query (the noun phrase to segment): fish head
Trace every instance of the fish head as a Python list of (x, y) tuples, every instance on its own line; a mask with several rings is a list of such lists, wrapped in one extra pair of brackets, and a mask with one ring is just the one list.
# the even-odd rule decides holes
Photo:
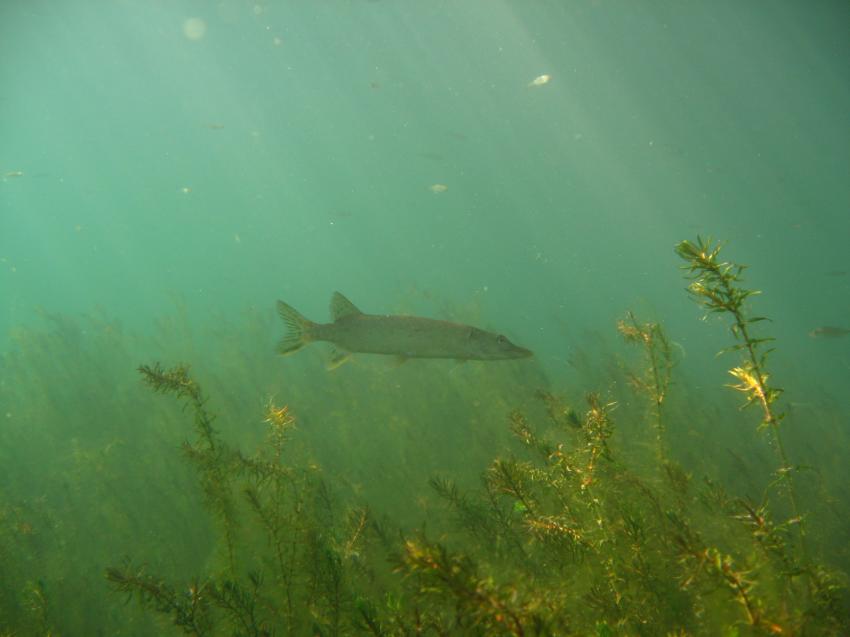
[(489, 332), (475, 328), (470, 331), (470, 342), (476, 358), (480, 360), (499, 360), (527, 358), (533, 356), (532, 352), (511, 342), (506, 336)]

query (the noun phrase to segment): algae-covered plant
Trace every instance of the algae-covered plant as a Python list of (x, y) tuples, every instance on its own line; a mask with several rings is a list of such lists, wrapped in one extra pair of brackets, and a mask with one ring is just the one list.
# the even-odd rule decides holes
[[(544, 389), (537, 392), (547, 415), (538, 423), (517, 409), (507, 419), (518, 444), (484, 469), (480, 489), (463, 489), (448, 475), (431, 479), (431, 490), (445, 502), (447, 523), (428, 522), (440, 531), (391, 529), (391, 522), (379, 524), (365, 508), (346, 511), (334, 503), (328, 484), (287, 454), (287, 434), (293, 422), (286, 408), (268, 407), (270, 438), (264, 454), (246, 458), (216, 438), (200, 389), (184, 368), (141, 367), (145, 379), (153, 388), (187, 399), (193, 408), (198, 442), (184, 447), (200, 473), (208, 506), (222, 528), (222, 566), (179, 587), (125, 567), (107, 571), (116, 590), (136, 595), (146, 606), (165, 614), (187, 634), (560, 635), (839, 635), (847, 623), (840, 575), (806, 553), (804, 514), (795, 491), (794, 471), (781, 437), (782, 414), (775, 409), (780, 390), (768, 384), (767, 339), (753, 336), (753, 326), (764, 318), (749, 316), (746, 300), (755, 293), (740, 286), (743, 267), (719, 260), (720, 247), (701, 240), (676, 246), (692, 279), (689, 290), (706, 309), (728, 316), (741, 362), (731, 370), (749, 404), (759, 404), (780, 463), (759, 501), (732, 493), (714, 475), (695, 477), (677, 461), (667, 431), (678, 426), (676, 413), (666, 413), (674, 365), (670, 343), (660, 323), (641, 323), (630, 313), (617, 327), (626, 340), (643, 346), (646, 370), (625, 374), (650, 407), (643, 415), (654, 452), (650, 461), (617, 442), (617, 401), (604, 393), (588, 393), (581, 408)], [(772, 494), (780, 487), (791, 514), (783, 517)]]
[(258, 454), (248, 457), (224, 443), (213, 428), (213, 416), (207, 411), (202, 390), (183, 365), (166, 371), (158, 365), (139, 367), (146, 383), (158, 392), (169, 393), (187, 401), (194, 415), (196, 441), (184, 443), (183, 452), (198, 470), (207, 506), (221, 528), (221, 565), (205, 576), (199, 576), (178, 588), (130, 563), (107, 570), (107, 578), (118, 591), (135, 595), (147, 606), (170, 617), (174, 624), (190, 635), (225, 634), (251, 635), (292, 634), (345, 634), (351, 631), (358, 588), (368, 589), (370, 566), (358, 556), (368, 538), (365, 528), (371, 522), (367, 509), (349, 510), (342, 518), (316, 468), (285, 465), (286, 440), (296, 422), (287, 407), (268, 402), (266, 413), (268, 437)]
[[(83, 331), (67, 320), (2, 362), (6, 369), (30, 378), (41, 393), (0, 385), (12, 424), (23, 417), (62, 421), (64, 430), (46, 430), (38, 440), (46, 461), (38, 467), (18, 466), (8, 449), (22, 448), (24, 424), (2, 431), (3, 472), (13, 477), (0, 490), (0, 634), (376, 635), (644, 635), (648, 636), (843, 635), (848, 623), (846, 541), (850, 519), (840, 486), (840, 463), (832, 466), (828, 449), (849, 449), (839, 430), (827, 432), (828, 418), (806, 421), (782, 408), (784, 397), (772, 382), (768, 340), (758, 332), (765, 320), (751, 314), (752, 291), (743, 288), (742, 266), (721, 260), (720, 246), (700, 239), (677, 245), (695, 301), (731, 325), (732, 386), (760, 413), (754, 427), (730, 391), (716, 397), (703, 386), (723, 385), (694, 355), (682, 361), (663, 324), (627, 313), (615, 328), (633, 349), (618, 344), (611, 357), (599, 352), (593, 386), (554, 387), (533, 367), (465, 367), (424, 387), (422, 370), (407, 365), (393, 371), (394, 387), (355, 368), (327, 375), (321, 362), (283, 375), (259, 354), (246, 365), (243, 345), (220, 330), (221, 351), (204, 359), (182, 317), (154, 346), (138, 347), (110, 323), (93, 322)], [(68, 354), (97, 371), (65, 395), (45, 392), (65, 375), (53, 362)], [(109, 417), (93, 429), (64, 406), (81, 396)], [(193, 359), (194, 365), (143, 365), (131, 376), (135, 352), (156, 349), (160, 358)], [(258, 342), (271, 323), (255, 316), (248, 330)], [(44, 493), (21, 489), (35, 472), (43, 473)], [(332, 396), (313, 387), (332, 377)], [(89, 538), (96, 533), (105, 543), (94, 552)], [(688, 380), (696, 364), (702, 387)], [(734, 431), (734, 449), (719, 439)]]
[(793, 522), (798, 524), (801, 546), (804, 540), (804, 520), (801, 515), (793, 482), (794, 466), (790, 463), (783, 441), (780, 424), (785, 414), (776, 411), (774, 404), (783, 390), (768, 384), (767, 359), (771, 349), (764, 349), (764, 345), (775, 339), (768, 337), (757, 338), (751, 334), (752, 325), (769, 319), (762, 316), (749, 316), (744, 305), (747, 299), (759, 292), (743, 288), (740, 284), (745, 266), (719, 260), (721, 245), (699, 238), (696, 243), (684, 240), (676, 246), (676, 253), (688, 263), (684, 266), (692, 280), (688, 290), (700, 304), (710, 312), (727, 315), (731, 320), (730, 329), (736, 341), (727, 351), (741, 352), (741, 363), (729, 372), (740, 382), (732, 388), (745, 394), (747, 400), (746, 405), (758, 404), (764, 413), (760, 427), (769, 430), (780, 464), (777, 473), (777, 484), (785, 487), (795, 517)]

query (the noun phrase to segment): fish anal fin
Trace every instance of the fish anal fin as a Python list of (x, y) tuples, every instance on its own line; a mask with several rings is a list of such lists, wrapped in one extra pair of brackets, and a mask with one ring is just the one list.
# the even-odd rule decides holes
[(331, 358), (327, 365), (327, 371), (333, 371), (351, 359), (351, 353), (343, 350), (334, 349)]
[(356, 306), (343, 295), (337, 291), (332, 294), (330, 306), (332, 320), (335, 321), (348, 316), (363, 314)]

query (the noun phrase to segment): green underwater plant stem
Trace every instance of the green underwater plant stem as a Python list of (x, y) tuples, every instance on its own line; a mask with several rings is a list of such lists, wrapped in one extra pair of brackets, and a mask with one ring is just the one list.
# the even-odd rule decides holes
[(27, 605), (31, 613), (36, 619), (40, 633), (46, 635), (50, 635), (54, 632), (48, 619), (50, 607), (43, 582), (39, 581), (35, 582), (31, 581), (26, 585)]
[(767, 633), (783, 632), (779, 625), (765, 618), (765, 603), (754, 594), (756, 580), (747, 579), (752, 573), (748, 571), (736, 568), (732, 556), (724, 553), (715, 547), (706, 546), (698, 532), (691, 528), (687, 521), (672, 512), (668, 512), (668, 518), (672, 528), (672, 538), (679, 551), (679, 560), (686, 570), (680, 585), (683, 590), (691, 589), (702, 575), (729, 591), (745, 612), (747, 624), (760, 629)]
[(731, 332), (738, 342), (724, 351), (742, 351), (744, 358), (740, 366), (732, 368), (730, 372), (740, 383), (730, 386), (746, 395), (747, 401), (744, 406), (759, 404), (763, 412), (763, 419), (759, 429), (769, 429), (780, 463), (777, 482), (785, 482), (794, 520), (798, 523), (801, 548), (805, 554), (805, 531), (792, 476), (793, 466), (789, 461), (782, 438), (780, 427), (784, 414), (775, 410), (773, 404), (782, 393), (782, 389), (770, 386), (765, 366), (768, 355), (773, 349), (761, 350), (763, 345), (773, 338), (754, 338), (749, 331), (753, 324), (769, 319), (759, 316), (749, 317), (744, 308), (744, 301), (760, 292), (741, 287), (742, 275), (747, 266), (719, 260), (722, 244), (713, 244), (711, 239), (704, 240), (698, 236), (696, 243), (685, 240), (676, 245), (675, 251), (687, 264), (683, 266), (691, 280), (688, 290), (698, 303), (712, 313), (727, 314), (732, 318)]
[(472, 632), (473, 627), (484, 629), (484, 634), (507, 634), (522, 637), (526, 634), (526, 624), (535, 625), (534, 615), (517, 600), (517, 591), (511, 587), (507, 590), (501, 590), (489, 579), (479, 575), (475, 563), (465, 555), (452, 553), (440, 544), (421, 539), (406, 539), (397, 569), (407, 577), (416, 576), (419, 592), (424, 596), (447, 597), (456, 608), (455, 627), (468, 631), (463, 634), (482, 634), (477, 631)]
[(653, 403), (653, 425), (656, 436), (656, 456), (662, 464), (666, 463), (664, 415), (662, 405), (666, 398), (672, 375), (673, 359), (670, 344), (660, 324), (656, 323), (640, 324), (632, 313), (628, 311), (626, 320), (620, 320), (617, 325), (618, 330), (627, 342), (642, 345), (648, 364), (648, 368), (645, 379), (633, 374), (630, 379), (635, 388), (648, 394)]
[(152, 366), (141, 365), (138, 369), (145, 383), (158, 393), (170, 393), (181, 399), (187, 399), (194, 413), (194, 421), (198, 440), (194, 444), (184, 441), (183, 448), (184, 454), (199, 466), (202, 476), (202, 486), (209, 505), (222, 522), (227, 553), (228, 565), (231, 575), (236, 574), (235, 545), (235, 522), (234, 505), (231, 490), (231, 469), (241, 458), (220, 441), (212, 424), (215, 418), (205, 407), (206, 400), (198, 383), (190, 377), (188, 365), (179, 365), (167, 371), (158, 362)]
[(106, 578), (118, 592), (124, 593), (129, 597), (136, 596), (145, 605), (171, 617), (174, 625), (182, 629), (185, 634), (199, 637), (210, 634), (212, 628), (209, 613), (209, 605), (206, 600), (209, 584), (193, 582), (186, 592), (181, 592), (154, 576), (148, 574), (142, 569), (133, 566), (128, 561), (120, 568), (107, 568)]
[(194, 413), (196, 441), (182, 445), (185, 457), (198, 469), (207, 507), (222, 524), (227, 563), (223, 573), (208, 575), (202, 584), (189, 586), (189, 595), (161, 579), (134, 572), (130, 567), (108, 569), (106, 576), (115, 590), (137, 597), (145, 607), (166, 615), (187, 634), (224, 634), (218, 627), (222, 621), (230, 625), (234, 635), (256, 636), (271, 635), (273, 627), (282, 629), (285, 634), (305, 634), (308, 621), (312, 628), (310, 634), (336, 635), (347, 634), (351, 620), (352, 581), (368, 569), (355, 572), (351, 566), (360, 564), (370, 519), (365, 508), (350, 514), (348, 529), (335, 524), (337, 509), (325, 484), (313, 475), (314, 469), (300, 470), (283, 463), (284, 450), (296, 420), (287, 407), (267, 401), (265, 422), (269, 425), (267, 441), (250, 457), (229, 446), (212, 427), (215, 416), (205, 408), (206, 395), (183, 364), (167, 370), (158, 364), (138, 368), (146, 384), (158, 392), (172, 394), (186, 401)]

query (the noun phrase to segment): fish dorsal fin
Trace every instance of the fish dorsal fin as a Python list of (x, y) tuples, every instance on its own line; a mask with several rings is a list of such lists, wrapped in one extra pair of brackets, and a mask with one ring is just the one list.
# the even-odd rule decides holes
[(336, 321), (345, 317), (362, 314), (362, 313), (355, 305), (339, 292), (334, 292), (332, 296), (330, 306), (332, 319)]

